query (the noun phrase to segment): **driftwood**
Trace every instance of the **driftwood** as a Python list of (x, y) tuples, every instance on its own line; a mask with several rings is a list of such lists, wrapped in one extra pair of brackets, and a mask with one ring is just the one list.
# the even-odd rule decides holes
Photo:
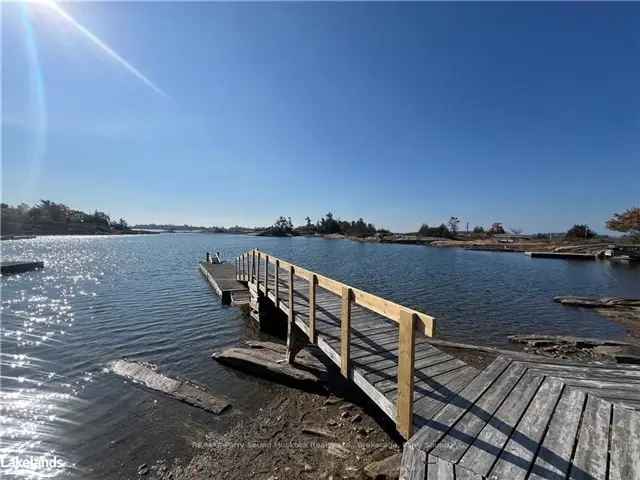
[(226, 401), (214, 396), (208, 392), (205, 388), (188, 381), (174, 379), (158, 373), (155, 365), (146, 363), (132, 362), (124, 360), (117, 360), (111, 364), (112, 371), (116, 374), (122, 376), (153, 390), (160, 392), (191, 405), (198, 407), (215, 414), (221, 414), (230, 404)]
[(559, 296), (554, 297), (554, 301), (564, 305), (591, 308), (623, 308), (640, 307), (640, 299), (633, 299), (617, 297), (609, 297), (597, 298), (573, 296)]
[(325, 365), (304, 349), (297, 355), (293, 364), (286, 363), (286, 346), (270, 342), (247, 342), (250, 348), (235, 347), (226, 349), (221, 352), (213, 353), (212, 358), (222, 363), (255, 375), (271, 379), (287, 384), (315, 390), (324, 388), (327, 377), (327, 373)]

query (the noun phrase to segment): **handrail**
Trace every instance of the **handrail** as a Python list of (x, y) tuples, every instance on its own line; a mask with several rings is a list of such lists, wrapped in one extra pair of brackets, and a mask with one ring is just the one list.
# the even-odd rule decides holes
[(263, 280), (265, 294), (269, 292), (269, 263), (275, 265), (273, 290), (276, 306), (279, 307), (279, 271), (281, 267), (288, 272), (289, 282), (288, 327), (288, 342), (291, 341), (291, 329), (295, 320), (293, 309), (293, 288), (295, 276), (309, 281), (309, 315), (308, 336), (311, 342), (317, 343), (315, 327), (316, 299), (316, 288), (321, 287), (342, 298), (341, 316), (340, 369), (345, 378), (350, 376), (350, 340), (351, 304), (353, 303), (391, 320), (399, 324), (398, 370), (397, 377), (398, 393), (396, 403), (396, 422), (399, 432), (406, 438), (412, 435), (415, 344), (415, 331), (418, 324), (425, 336), (431, 337), (435, 336), (435, 319), (427, 314), (403, 306), (309, 270), (282, 259), (270, 255), (257, 249), (253, 249), (235, 258), (237, 279), (256, 283), (257, 290), (261, 291), (260, 265), (264, 256), (265, 268)]
[(275, 264), (275, 260), (279, 261), (280, 268), (287, 269), (294, 266), (294, 275), (309, 281), (313, 281), (314, 275), (317, 281), (317, 286), (324, 288), (337, 295), (342, 296), (343, 287), (350, 289), (352, 293), (354, 303), (400, 324), (401, 311), (409, 312), (417, 317), (423, 325), (422, 333), (426, 336), (431, 337), (435, 336), (435, 320), (432, 316), (398, 304), (375, 295), (356, 288), (296, 265), (292, 263), (268, 254), (257, 249), (252, 249), (245, 254), (268, 255), (270, 262)]

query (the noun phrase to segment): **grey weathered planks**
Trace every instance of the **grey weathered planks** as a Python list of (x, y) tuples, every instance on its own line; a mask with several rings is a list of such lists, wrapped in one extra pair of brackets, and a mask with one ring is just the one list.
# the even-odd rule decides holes
[[(505, 357), (500, 357), (485, 371), (494, 371), (493, 375), (482, 374), (456, 396), (447, 400), (447, 404), (407, 443), (411, 448), (423, 450), (428, 458), (426, 465), (426, 478), (437, 478), (510, 480), (571, 479), (605, 480), (640, 479), (640, 413), (619, 404), (613, 404), (577, 387), (568, 385), (554, 375), (543, 375), (528, 362), (512, 361), (504, 368)], [(585, 372), (571, 368), (571, 372)], [(550, 369), (556, 374), (559, 369)]]
[(577, 432), (585, 403), (586, 394), (580, 390), (565, 388), (551, 419), (544, 439), (537, 453), (537, 458), (529, 476), (529, 480), (543, 480), (551, 477), (558, 478), (566, 478), (569, 469)]
[(610, 475), (609, 476), (610, 480), (636, 480), (640, 479), (640, 415), (630, 410), (618, 405), (613, 405), (613, 417), (611, 427)]

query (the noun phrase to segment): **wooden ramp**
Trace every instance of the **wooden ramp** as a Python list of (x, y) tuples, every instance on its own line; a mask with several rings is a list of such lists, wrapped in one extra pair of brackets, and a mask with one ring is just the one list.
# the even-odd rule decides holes
[(294, 326), (300, 329), (306, 339), (315, 344), (396, 423), (398, 431), (408, 440), (404, 450), (401, 478), (426, 480), (499, 479), (640, 479), (640, 412), (633, 409), (640, 408), (640, 369), (556, 362), (528, 355), (524, 359), (501, 356), (482, 372), (431, 345), (428, 338), (435, 334), (435, 322), (432, 317), (367, 293), (256, 250), (237, 257), (235, 266), (238, 280), (249, 284), (250, 291), (288, 316), (290, 352), (295, 353)]
[(250, 290), (256, 291), (288, 316), (290, 324), (295, 324), (304, 334), (307, 340), (315, 344), (358, 386), (398, 425), (398, 431), (408, 439), (415, 425), (419, 425), (446, 402), (449, 397), (478, 375), (478, 370), (430, 345), (426, 339), (435, 332), (435, 320), (428, 315), (409, 309), (253, 249), (236, 260), (238, 279), (249, 283)]

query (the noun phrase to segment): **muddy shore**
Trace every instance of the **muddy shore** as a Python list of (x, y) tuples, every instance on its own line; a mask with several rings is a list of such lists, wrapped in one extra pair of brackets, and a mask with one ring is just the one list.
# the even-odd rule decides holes
[(367, 398), (348, 385), (335, 380), (331, 385), (331, 394), (312, 393), (291, 387), (280, 392), (252, 418), (243, 419), (223, 434), (208, 434), (202, 443), (194, 444), (197, 452), (189, 462), (177, 462), (171, 469), (162, 464), (149, 467), (149, 477), (167, 480), (232, 479), (283, 479), (318, 478), (322, 479), (339, 478), (376, 478), (367, 476), (367, 466), (401, 452), (401, 441), (390, 421), (377, 411)]

